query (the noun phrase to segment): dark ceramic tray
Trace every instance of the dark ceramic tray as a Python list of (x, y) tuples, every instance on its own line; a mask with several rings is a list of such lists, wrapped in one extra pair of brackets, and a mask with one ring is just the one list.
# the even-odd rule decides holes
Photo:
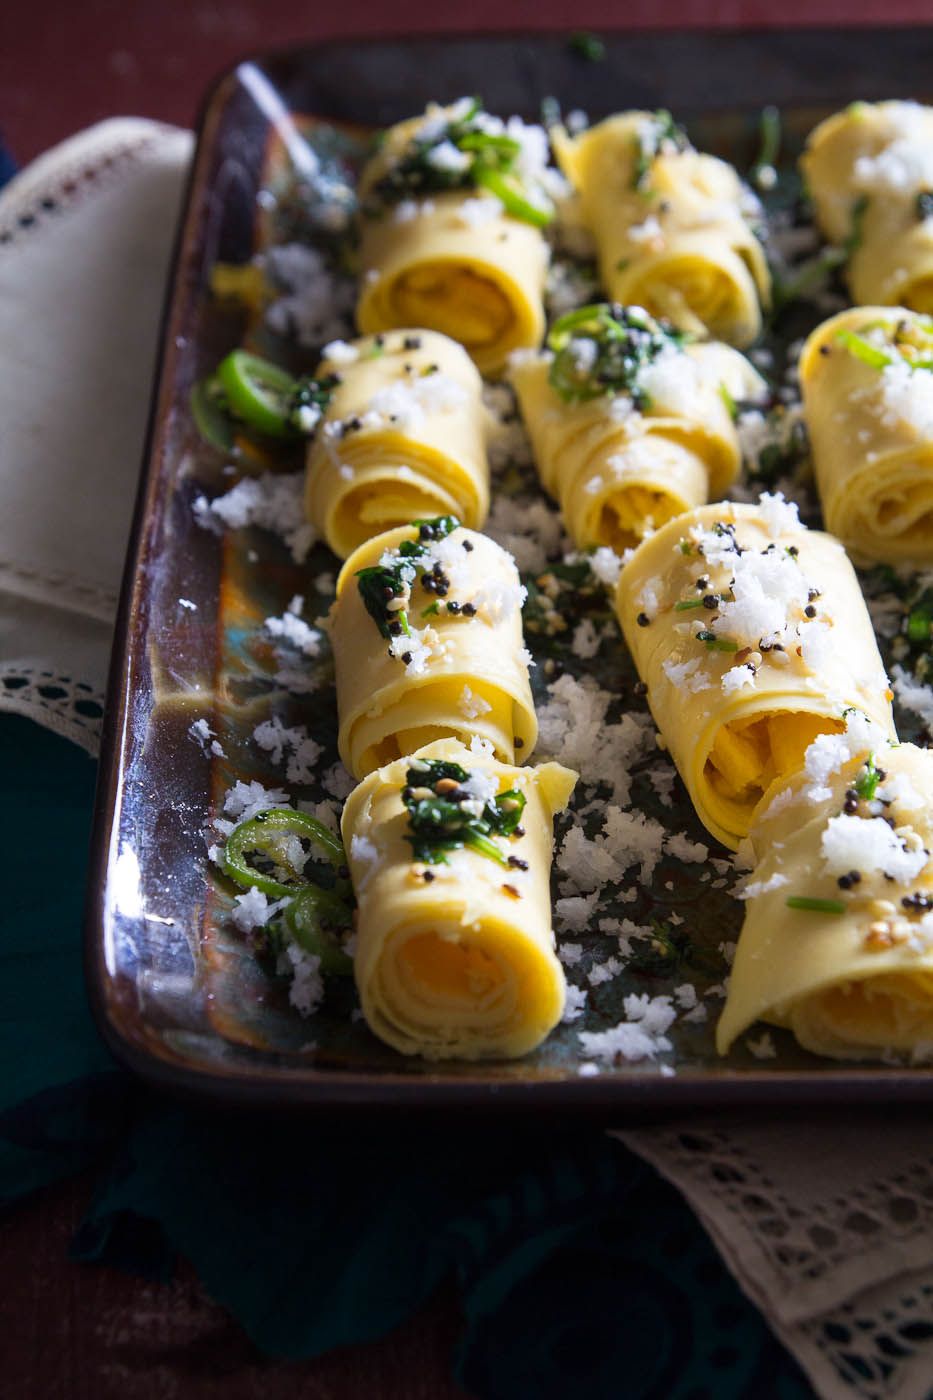
[[(339, 986), (311, 1022), (301, 1022), (243, 943), (223, 930), (230, 894), (206, 867), (203, 831), (234, 778), (277, 780), (247, 739), (264, 710), (263, 656), (254, 643), (257, 623), (309, 588), (308, 577), (270, 537), (238, 532), (222, 539), (195, 526), (190, 505), (197, 494), (223, 489), (222, 458), (198, 444), (187, 407), (191, 385), (242, 339), (244, 319), (210, 299), (207, 280), (215, 261), (245, 262), (269, 234), (255, 197), (282, 151), (282, 119), (325, 122), (345, 131), (387, 125), (435, 101), (480, 91), (489, 109), (536, 119), (546, 96), (598, 117), (625, 107), (669, 107), (688, 121), (697, 144), (749, 165), (761, 105), (777, 103), (798, 140), (819, 117), (856, 98), (929, 97), (929, 30), (810, 31), (641, 35), (609, 38), (604, 62), (587, 62), (560, 37), (341, 42), (249, 60), (219, 81), (207, 102), (174, 264), (143, 471), (116, 633), (100, 774), (86, 932), (87, 976), (99, 1026), (117, 1055), (138, 1072), (163, 1084), (226, 1099), (268, 1103), (576, 1106), (639, 1112), (705, 1104), (800, 1105), (816, 1101), (931, 1098), (933, 1071), (889, 1066), (843, 1067), (805, 1054), (788, 1035), (776, 1032), (777, 1058), (758, 1062), (743, 1048), (721, 1061), (712, 1048), (712, 1024), (674, 1029), (676, 1076), (662, 1077), (656, 1064), (627, 1064), (581, 1079), (575, 1046), (578, 1025), (562, 1027), (536, 1055), (510, 1065), (429, 1065), (397, 1056), (351, 1017), (352, 989)], [(684, 907), (707, 949), (739, 929), (738, 906), (674, 861), (631, 909), (638, 920)], [(591, 1030), (619, 1020), (621, 991), (670, 989), (617, 979), (591, 992)], [(333, 736), (333, 693), (326, 682), (305, 704), (293, 698), (282, 714)], [(191, 721), (201, 716), (219, 732), (231, 761), (203, 758), (187, 735)], [(600, 681), (631, 693), (632, 671), (620, 640)], [(669, 819), (695, 839), (704, 838), (683, 795)], [(321, 548), (310, 574), (336, 564)], [(262, 550), (261, 569), (248, 563), (248, 546)]]

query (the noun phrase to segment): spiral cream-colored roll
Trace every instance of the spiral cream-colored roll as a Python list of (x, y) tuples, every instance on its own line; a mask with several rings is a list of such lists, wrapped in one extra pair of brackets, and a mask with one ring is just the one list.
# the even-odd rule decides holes
[(753, 342), (761, 329), (761, 306), (770, 300), (770, 278), (764, 253), (743, 211), (749, 198), (733, 168), (720, 159), (696, 151), (665, 135), (671, 121), (667, 114), (635, 111), (613, 116), (572, 138), (559, 130), (551, 135), (560, 167), (580, 195), (584, 217), (597, 243), (602, 283), (611, 298), (621, 304), (638, 305), (688, 331), (742, 347)]
[[(577, 775), (553, 762), (537, 768), (513, 768), (448, 738), (372, 772), (349, 796), (340, 824), (358, 904), (355, 974), (366, 1022), (376, 1035), (403, 1053), (430, 1058), (512, 1058), (533, 1050), (559, 1021), (565, 1002), (565, 977), (554, 951), (549, 881), (553, 815), (567, 804)], [(415, 862), (410, 817), (401, 793), (414, 781), (434, 787), (431, 764), (440, 761), (459, 765), (479, 803), (510, 791), (525, 796), (519, 835), (492, 837), (506, 865), (470, 847), (449, 851), (444, 863)]]
[(870, 306), (850, 309), (821, 324), (808, 338), (800, 358), (800, 378), (816, 476), (826, 523), (856, 560), (925, 566), (933, 564), (933, 369), (917, 365), (933, 365), (933, 321), (903, 308)]
[(742, 453), (726, 401), (752, 398), (763, 388), (759, 377), (745, 358), (730, 347), (710, 342), (669, 350), (640, 376), (650, 405), (637, 412), (629, 394), (608, 394), (578, 402), (566, 402), (548, 380), (552, 359), (548, 354), (516, 358), (511, 373), (543, 486), (560, 504), (567, 531), (577, 546), (608, 545), (620, 552), (681, 513), (723, 494), (737, 477)]
[(544, 332), (543, 291), (549, 257), (548, 246), (538, 226), (507, 214), (500, 200), (474, 187), (434, 193), (372, 208), (373, 189), (410, 148), (426, 119), (421, 116), (393, 126), (361, 176), (361, 287), (356, 316), (361, 331), (369, 333), (415, 324), (441, 331), (462, 344), (485, 375), (501, 370), (513, 349), (539, 346)]
[[(749, 881), (745, 917), (717, 1035), (718, 1049), (725, 1054), (734, 1039), (759, 1018), (790, 1029), (805, 1049), (839, 1059), (879, 1058), (885, 1051), (913, 1052), (933, 1042), (933, 850), (933, 755), (912, 745), (874, 745), (873, 764), (884, 773), (869, 801), (872, 784), (865, 743), (839, 741), (833, 772), (824, 772), (835, 756), (828, 748), (807, 757), (811, 772), (803, 772), (756, 826), (751, 835), (757, 863)], [(861, 790), (866, 795), (855, 801), (848, 795)]]
[(810, 135), (800, 163), (822, 233), (834, 244), (855, 243), (845, 269), (853, 300), (864, 304), (897, 305), (933, 314), (933, 208), (921, 197), (933, 191), (933, 109), (913, 102), (887, 101), (878, 103), (856, 102), (818, 125)]
[(482, 382), (474, 364), (459, 344), (442, 334), (414, 328), (333, 345), (316, 373), (319, 379), (335, 374), (340, 380), (309, 447), (306, 486), (307, 517), (341, 558), (376, 534), (413, 519), (453, 513), (471, 528), (483, 525), (489, 508), (489, 470), (486, 452), (488, 416), (481, 399)]
[[(378, 536), (354, 552), (340, 572), (331, 622), (339, 720), (338, 748), (346, 768), (358, 777), (433, 740), (453, 735), (468, 743), (474, 734), (489, 742), (498, 758), (508, 763), (529, 758), (537, 739), (537, 724), (528, 675), (529, 658), (523, 643), (521, 610), (524, 594), (513, 558), (489, 538), (464, 528), (424, 542), (424, 553), (405, 561), (398, 547), (418, 541), (425, 530), (412, 525)], [(378, 624), (366, 606), (365, 582), (358, 573), (382, 564), (394, 569), (408, 563), (411, 577)]]
[(693, 511), (670, 523), (641, 544), (620, 575), (616, 600), (617, 615), (642, 680), (646, 683), (652, 714), (707, 830), (734, 849), (750, 831), (758, 811), (802, 764), (806, 748), (819, 734), (842, 732), (849, 707), (868, 714), (888, 737), (895, 737), (888, 684), (856, 575), (840, 543), (829, 535), (805, 529), (782, 497), (763, 496), (760, 506), (723, 503)]

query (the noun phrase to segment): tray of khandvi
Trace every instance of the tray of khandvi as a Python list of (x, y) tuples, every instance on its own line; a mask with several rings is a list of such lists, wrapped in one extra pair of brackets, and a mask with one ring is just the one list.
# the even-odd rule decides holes
[(87, 922), (87, 971), (98, 1022), (117, 1054), (150, 1078), (217, 1096), (278, 1102), (542, 1103), (653, 1111), (686, 1104), (930, 1097), (933, 1081), (933, 109), (913, 32), (623, 35), (582, 45), (561, 38), (342, 43), (246, 61), (218, 83), (206, 104), (176, 259), (111, 676)]

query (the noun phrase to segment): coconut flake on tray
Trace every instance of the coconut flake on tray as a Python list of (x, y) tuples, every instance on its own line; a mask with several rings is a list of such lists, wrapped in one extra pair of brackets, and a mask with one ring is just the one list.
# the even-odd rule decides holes
[(202, 494), (195, 499), (192, 508), (196, 522), (203, 528), (214, 531), (258, 526), (279, 535), (289, 549), (296, 565), (304, 562), (316, 538), (313, 528), (306, 519), (304, 504), (305, 481), (303, 472), (277, 474), (268, 472), (256, 477), (245, 477), (227, 492), (211, 500)]

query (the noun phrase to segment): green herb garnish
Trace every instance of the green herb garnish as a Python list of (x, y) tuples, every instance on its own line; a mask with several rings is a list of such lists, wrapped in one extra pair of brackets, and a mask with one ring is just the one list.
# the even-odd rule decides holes
[(739, 407), (725, 383), (720, 382), (718, 388), (720, 396), (726, 408), (732, 422), (736, 422), (739, 416)]
[(409, 815), (409, 835), (405, 838), (412, 845), (414, 860), (428, 864), (447, 864), (447, 853), (467, 847), (508, 868), (510, 864), (508, 857), (492, 837), (512, 835), (518, 826), (527, 800), (519, 790), (513, 788), (481, 804), (461, 787), (469, 781), (471, 775), (458, 764), (442, 760), (423, 760), (408, 768), (402, 798)]
[(836, 333), (835, 338), (842, 345), (853, 355), (871, 368), (882, 369), (894, 363), (894, 356), (870, 342), (862, 336), (852, 331), (843, 329)]
[(782, 129), (779, 109), (774, 106), (767, 106), (762, 110), (759, 121), (759, 152), (749, 174), (750, 180), (757, 185), (761, 183), (763, 171), (774, 171), (780, 151)]
[[(371, 213), (378, 214), (383, 206), (411, 198), (461, 189), (483, 188), (500, 199), (508, 215), (544, 228), (555, 217), (550, 199), (540, 187), (530, 188), (520, 174), (521, 142), (506, 133), (502, 122), (486, 113), (479, 98), (461, 100), (448, 113), (428, 118), (426, 135), (422, 126), (415, 130), (407, 144), (370, 191)], [(435, 153), (443, 146), (449, 159), (439, 158)], [(453, 147), (456, 157), (446, 148)]]
[(691, 144), (686, 132), (674, 119), (667, 109), (658, 109), (640, 128), (636, 136), (636, 157), (631, 186), (637, 190), (646, 191), (646, 184), (653, 162), (666, 147), (672, 147), (674, 151), (681, 152), (691, 149)]
[(637, 307), (629, 308), (607, 303), (596, 303), (568, 312), (555, 323), (548, 337), (547, 346), (555, 354), (549, 369), (549, 384), (567, 402), (588, 401), (605, 395), (628, 394), (637, 409), (650, 408), (650, 397), (639, 385), (639, 376), (668, 348), (682, 349), (687, 337)]
[(705, 629), (696, 634), (696, 639), (704, 643), (708, 650), (732, 653), (738, 651), (738, 644), (730, 639), (722, 637)]
[(785, 903), (788, 908), (797, 910), (814, 912), (832, 915), (840, 915), (846, 912), (846, 904), (839, 900), (800, 896), (787, 896)]
[(396, 551), (398, 557), (396, 562), (376, 565), (357, 571), (356, 576), (360, 595), (368, 612), (385, 638), (402, 633), (407, 636), (411, 635), (408, 617), (408, 603), (412, 586), (423, 566), (418, 562), (427, 554), (430, 543), (444, 538), (460, 525), (459, 519), (451, 515), (428, 519), (416, 520), (411, 523), (418, 531), (417, 540), (402, 540)]

